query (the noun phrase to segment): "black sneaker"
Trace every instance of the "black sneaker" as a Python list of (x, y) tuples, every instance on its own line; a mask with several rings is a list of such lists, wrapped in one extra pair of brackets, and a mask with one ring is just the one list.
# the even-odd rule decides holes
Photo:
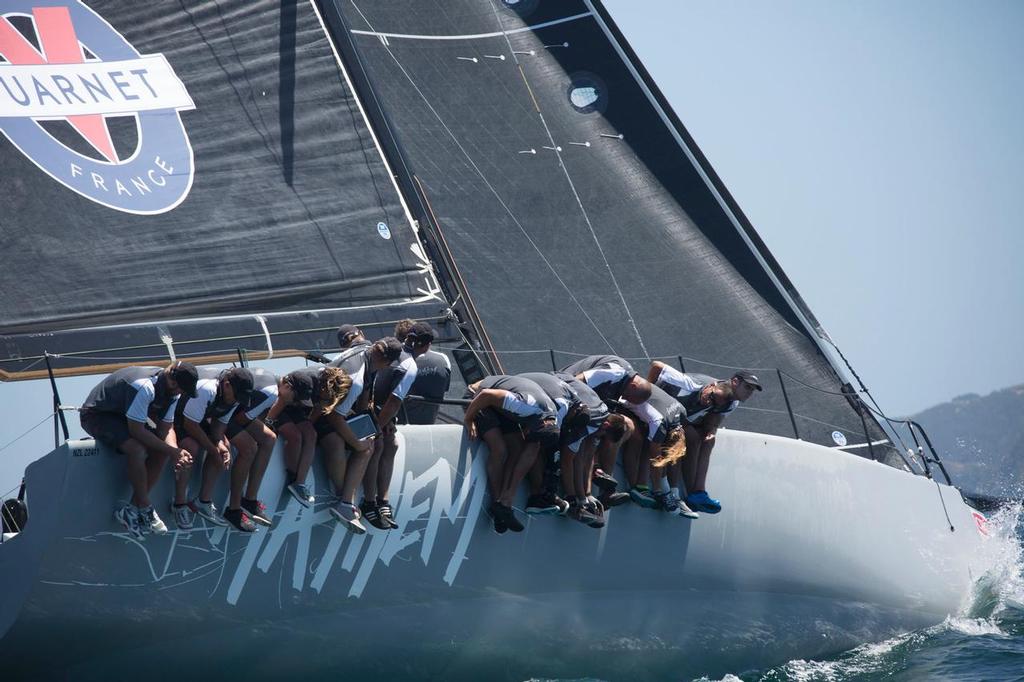
[(248, 499), (243, 497), (241, 500), (241, 507), (249, 516), (253, 521), (260, 524), (268, 527), (272, 525), (272, 521), (263, 503), (257, 499)]
[(579, 502), (574, 502), (570, 504), (568, 516), (573, 519), (591, 527), (600, 527), (592, 525), (597, 521), (597, 518)]
[(389, 529), (395, 529), (399, 528), (399, 524), (394, 520), (392, 506), (386, 501), (377, 501), (377, 508), (381, 518), (388, 526)]
[(243, 510), (239, 509), (226, 509), (223, 515), (226, 520), (239, 531), (250, 533), (255, 532), (257, 528), (255, 524)]
[(560, 510), (559, 506), (555, 503), (555, 495), (547, 491), (541, 493), (532, 495), (528, 499), (525, 511), (529, 514), (557, 514)]
[(495, 532), (499, 534), (503, 534), (508, 531), (508, 526), (506, 524), (504, 515), (501, 511), (501, 507), (497, 502), (492, 502), (487, 511), (492, 520)]
[(364, 500), (359, 507), (364, 519), (377, 529), (384, 530), (390, 530), (392, 525), (382, 518), (375, 502)]
[(631, 498), (628, 493), (620, 492), (612, 492), (610, 493), (602, 491), (602, 493), (597, 497), (605, 509), (618, 506), (629, 502)]
[(590, 517), (586, 524), (593, 528), (601, 528), (605, 526), (604, 510), (599, 501), (594, 498), (590, 497), (582, 505), (584, 510), (588, 513)]
[(499, 513), (503, 515), (505, 524), (510, 531), (517, 532), (522, 532), (526, 527), (516, 518), (512, 508), (503, 505), (499, 505)]
[(618, 481), (600, 469), (594, 471), (593, 482), (602, 492), (602, 494), (609, 493), (614, 493), (618, 487)]

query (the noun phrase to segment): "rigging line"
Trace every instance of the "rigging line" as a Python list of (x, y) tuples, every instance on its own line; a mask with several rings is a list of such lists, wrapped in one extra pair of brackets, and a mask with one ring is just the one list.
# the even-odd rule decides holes
[[(609, 262), (580, 196), (565, 164), (559, 147), (555, 142), (550, 129), (534, 95), (518, 57), (515, 52), (507, 32), (503, 32), (503, 36), (521, 75), (536, 109), (538, 117), (553, 148), (558, 159), (559, 166), (564, 174), (584, 220), (622, 304), (631, 327), (645, 356), (650, 360), (650, 356), (619, 284), (612, 270)], [(495, 5), (491, 4), (492, 11), (499, 26), (501, 26), (501, 18)]]
[[(869, 439), (869, 434), (862, 434), (859, 430), (845, 426), (834, 424), (820, 420), (804, 415), (798, 413), (794, 411), (792, 414), (804, 420), (815, 423), (855, 435), (864, 435), (865, 439)], [(759, 408), (745, 405), (741, 405), (736, 409), (741, 410), (746, 410), (784, 415), (789, 414), (787, 411), (768, 409), (769, 408)]]
[[(447, 35), (433, 35), (386, 33), (373, 31), (351, 30), (352, 34), (365, 35), (380, 38), (391, 38), (421, 40), (469, 40), (494, 37), (516, 33), (527, 32), (546, 27), (573, 21), (591, 16), (591, 12), (582, 13), (508, 31), (477, 34)], [(367, 20), (367, 25), (373, 28)]]
[(39, 422), (20, 435), (1, 447), (0, 448), (0, 453), (12, 445), (23, 438), (53, 417), (57, 414), (58, 410), (56, 410), (46, 416)]
[[(382, 45), (424, 103), (451, 138), (467, 161), (546, 265), (571, 299), (576, 305), (611, 351), (615, 354), (615, 349), (583, 307), (566, 283), (562, 279), (497, 191), (489, 181), (439, 114), (388, 45)], [(373, 28), (363, 12), (353, 0), (352, 5), (371, 29)]]

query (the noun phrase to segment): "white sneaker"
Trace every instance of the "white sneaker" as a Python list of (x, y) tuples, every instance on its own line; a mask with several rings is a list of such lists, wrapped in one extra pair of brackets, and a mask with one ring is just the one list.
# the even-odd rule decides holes
[(223, 518), (213, 502), (202, 502), (197, 498), (188, 503), (188, 505), (191, 511), (213, 524), (219, 526), (227, 526), (228, 522)]
[(671, 513), (679, 516), (691, 519), (695, 519), (699, 518), (699, 514), (691, 509), (680, 497), (675, 494), (670, 492), (665, 499), (665, 509)]
[(188, 503), (179, 506), (172, 503), (171, 508), (171, 512), (174, 518), (176, 527), (180, 530), (189, 530), (193, 528), (194, 520), (194, 515)]
[(329, 508), (330, 514), (341, 524), (347, 528), (350, 532), (360, 535), (366, 533), (366, 527), (360, 522), (361, 514), (358, 508), (351, 504), (344, 502), (339, 502)]
[(114, 517), (125, 529), (131, 536), (137, 539), (143, 539), (143, 532), (140, 523), (139, 509), (129, 503), (114, 511)]
[(140, 527), (144, 533), (151, 533), (159, 535), (166, 534), (168, 530), (167, 526), (157, 514), (152, 506), (139, 509)]

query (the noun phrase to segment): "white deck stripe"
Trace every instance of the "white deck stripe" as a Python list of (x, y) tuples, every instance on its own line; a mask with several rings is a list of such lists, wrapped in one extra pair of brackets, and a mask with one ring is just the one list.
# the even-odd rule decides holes
[(478, 34), (448, 35), (424, 35), (389, 33), (359, 30), (350, 30), (353, 34), (373, 36), (380, 38), (391, 38), (421, 40), (469, 40), (505, 36), (518, 33), (531, 31), (592, 16), (591, 11), (575, 15), (512, 30)]
[(838, 446), (832, 448), (834, 449), (843, 450), (847, 450), (863, 448), (871, 446), (871, 447), (891, 443), (888, 439), (879, 440), (873, 441), (869, 443), (865, 443), (843, 446)]

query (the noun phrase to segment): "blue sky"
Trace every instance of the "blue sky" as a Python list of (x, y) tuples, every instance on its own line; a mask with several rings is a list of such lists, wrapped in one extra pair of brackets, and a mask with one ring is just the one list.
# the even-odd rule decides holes
[[(810, 306), (889, 413), (908, 414), (967, 392), (986, 393), (1024, 380), (1024, 365), (1019, 356), (1024, 328), (1024, 278), (1018, 265), (1024, 246), (1018, 215), (1024, 153), (1024, 2), (868, 1), (850, 2), (605, 0), (610, 11), (718, 172)], [(50, 410), (48, 385), (0, 385), (0, 448), (42, 418)], [(16, 483), (23, 465), (44, 453), (53, 434), (46, 424), (23, 441), (0, 453), (0, 495)], [(98, 377), (61, 380), (65, 402), (78, 405)]]
[(1024, 2), (868, 1), (854, 2), (605, 0), (606, 6), (720, 176), (829, 333), (888, 413), (911, 413), (966, 392), (984, 393), (1023, 381), (1024, 277), (1018, 264), (1024, 251), (1020, 214), (1024, 150)]

